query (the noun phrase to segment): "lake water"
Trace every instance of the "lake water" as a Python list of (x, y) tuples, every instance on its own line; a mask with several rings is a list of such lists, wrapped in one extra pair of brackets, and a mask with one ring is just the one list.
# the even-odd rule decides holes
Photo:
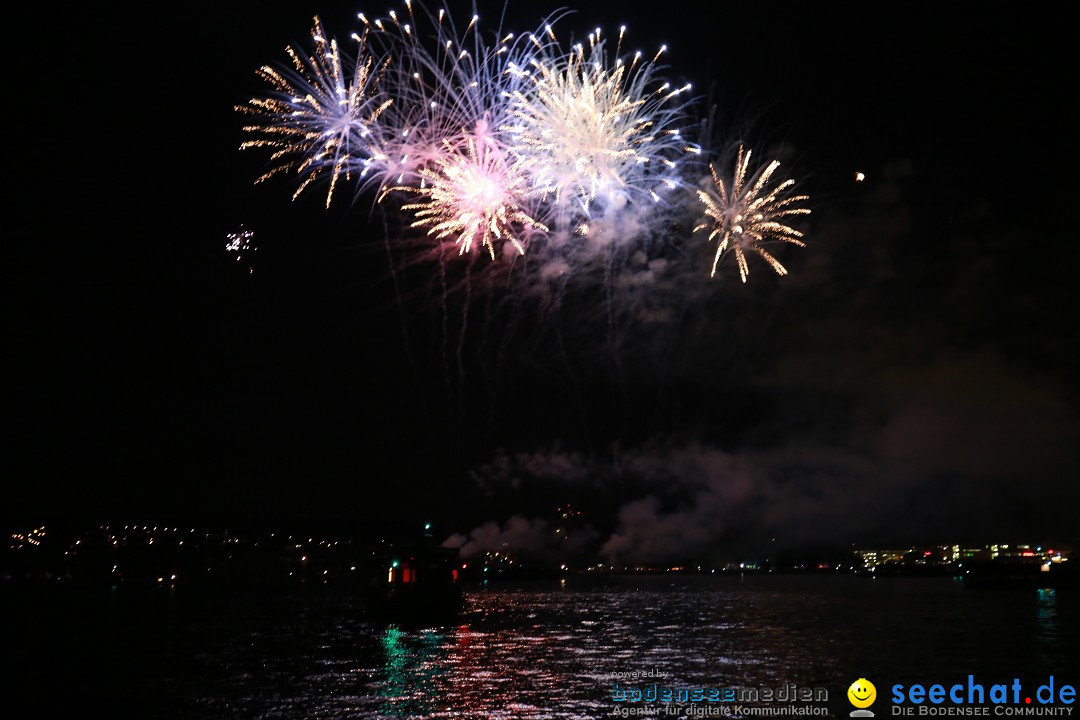
[[(871, 579), (843, 576), (584, 578), (515, 587), (479, 587), (468, 593), (466, 611), (454, 626), (404, 628), (370, 620), (351, 593), (339, 590), (202, 596), (169, 595), (129, 597), (107, 592), (7, 597), (3, 608), (14, 669), (4, 672), (15, 695), (40, 716), (64, 713), (86, 717), (198, 718), (600, 718), (649, 703), (616, 702), (619, 690), (661, 688), (825, 688), (830, 701), (816, 704), (829, 716), (847, 716), (846, 688), (857, 678), (870, 678), (879, 689), (878, 717), (887, 717), (889, 688), (895, 683), (939, 683), (974, 675), (987, 682), (1018, 677), (1077, 683), (1080, 652), (1080, 590), (973, 589), (951, 579)], [(668, 704), (661, 710), (713, 707), (716, 703)]]

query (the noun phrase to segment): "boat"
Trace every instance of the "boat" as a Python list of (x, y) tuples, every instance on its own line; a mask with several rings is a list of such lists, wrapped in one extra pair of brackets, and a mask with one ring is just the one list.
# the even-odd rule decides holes
[(385, 545), (378, 555), (382, 562), (376, 564), (369, 588), (368, 605), (374, 615), (389, 622), (402, 623), (440, 623), (456, 621), (464, 606), (464, 596), (461, 588), (460, 573), (461, 567), (458, 549), (438, 546), (428, 539), (417, 543)]

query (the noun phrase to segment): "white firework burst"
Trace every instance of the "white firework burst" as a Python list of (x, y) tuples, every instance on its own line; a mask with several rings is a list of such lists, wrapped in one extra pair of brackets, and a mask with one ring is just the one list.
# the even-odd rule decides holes
[(505, 127), (511, 133), (511, 148), (538, 192), (558, 205), (569, 204), (587, 217), (603, 208), (621, 209), (627, 202), (643, 200), (659, 201), (660, 194), (679, 185), (679, 165), (687, 155), (701, 152), (682, 137), (681, 127), (686, 119), (684, 94), (692, 88), (689, 84), (676, 88), (659, 78), (657, 62), (666, 49), (664, 45), (650, 60), (638, 52), (624, 57), (622, 53), (625, 27), (621, 27), (612, 53), (598, 28), (589, 35), (589, 48), (579, 43), (566, 52), (560, 50), (550, 23), (542, 37), (530, 36), (536, 55), (518, 73), (528, 81), (518, 90), (510, 91), (512, 122)]

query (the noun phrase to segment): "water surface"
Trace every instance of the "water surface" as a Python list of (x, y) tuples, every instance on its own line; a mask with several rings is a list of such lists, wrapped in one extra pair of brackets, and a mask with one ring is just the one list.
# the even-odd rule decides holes
[[(565, 583), (477, 587), (467, 594), (467, 609), (454, 626), (404, 627), (374, 621), (351, 591), (315, 590), (267, 594), (125, 596), (118, 592), (12, 604), (4, 609), (27, 646), (15, 682), (38, 693), (37, 707), (97, 708), (115, 716), (158, 718), (588, 718), (613, 716), (613, 683), (682, 687), (777, 686), (824, 687), (830, 691), (830, 712), (847, 714), (842, 694), (856, 677), (873, 678), (883, 698), (892, 682), (942, 682), (976, 673), (982, 678), (1049, 676), (1078, 678), (1080, 593), (1074, 590), (974, 590), (950, 579), (869, 579), (841, 576), (569, 578)], [(614, 680), (613, 673), (652, 671), (658, 677)]]

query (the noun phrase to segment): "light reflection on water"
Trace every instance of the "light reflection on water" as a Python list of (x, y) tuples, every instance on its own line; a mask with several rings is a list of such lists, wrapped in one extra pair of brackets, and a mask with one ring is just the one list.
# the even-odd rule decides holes
[(755, 578), (613, 579), (597, 585), (571, 579), (563, 589), (557, 584), (472, 592), (459, 623), (450, 627), (410, 628), (373, 623), (347, 595), (298, 596), (250, 606), (212, 607), (179, 614), (169, 629), (170, 672), (160, 679), (161, 717), (342, 718), (589, 718), (611, 716), (612, 672), (650, 669), (664, 673), (660, 683), (676, 687), (771, 686), (794, 682), (802, 687), (823, 686), (839, 697), (854, 677), (917, 681), (960, 672), (1061, 672), (1075, 666), (1077, 654), (1077, 596), (1044, 591), (977, 592), (946, 580), (875, 580), (841, 577), (759, 577)]

